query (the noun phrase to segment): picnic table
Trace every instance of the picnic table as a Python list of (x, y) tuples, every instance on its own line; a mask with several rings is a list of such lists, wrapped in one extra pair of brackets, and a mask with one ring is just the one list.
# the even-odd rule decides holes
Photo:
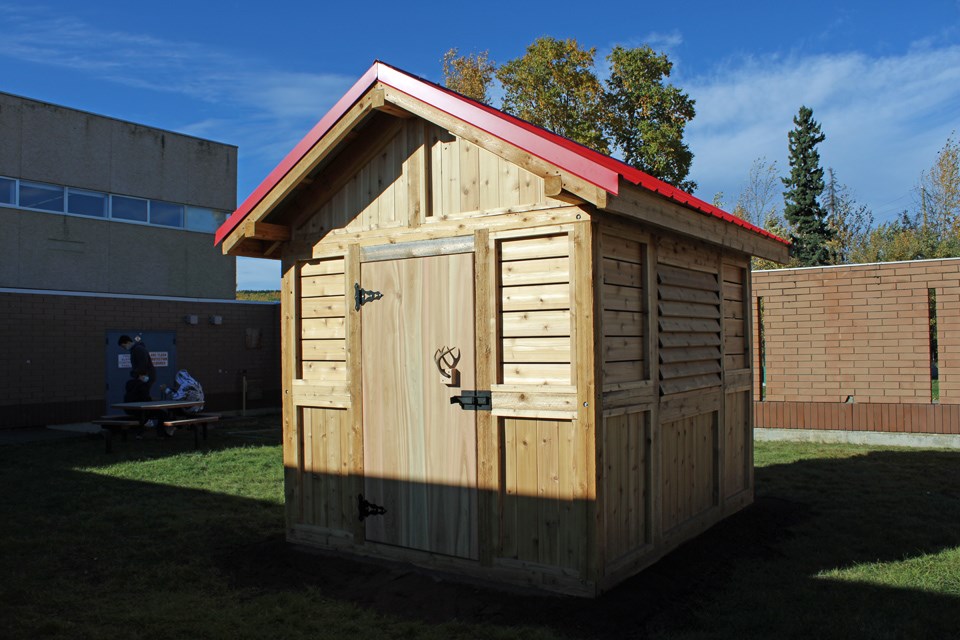
[(114, 404), (112, 408), (124, 410), (125, 414), (104, 416), (92, 422), (103, 427), (107, 453), (112, 452), (112, 439), (115, 431), (120, 431), (122, 440), (126, 440), (127, 430), (133, 427), (143, 428), (149, 420), (155, 420), (158, 431), (164, 427), (181, 428), (190, 428), (194, 433), (194, 446), (199, 449), (199, 435), (202, 428), (203, 439), (207, 440), (207, 425), (218, 420), (220, 415), (212, 414), (192, 414), (170, 415), (173, 411), (203, 406), (204, 401), (168, 400), (156, 400), (158, 401), (124, 402)]

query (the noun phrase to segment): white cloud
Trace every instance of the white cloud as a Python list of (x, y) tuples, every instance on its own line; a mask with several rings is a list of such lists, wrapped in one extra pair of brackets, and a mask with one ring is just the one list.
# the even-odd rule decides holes
[(696, 101), (697, 116), (688, 127), (687, 139), (695, 155), (692, 177), (700, 184), (699, 195), (709, 201), (715, 192), (724, 191), (726, 205), (732, 206), (754, 159), (763, 156), (777, 161), (784, 174), (787, 169), (787, 136), (800, 105), (810, 106), (827, 137), (820, 147), (822, 164), (836, 169), (839, 180), (853, 188), (860, 201), (872, 207), (880, 220), (887, 218), (911, 203), (907, 196), (923, 170), (930, 166), (949, 133), (960, 124), (960, 46), (935, 48), (918, 46), (899, 56), (872, 58), (859, 53), (814, 56), (748, 57), (728, 61), (711, 74), (683, 81), (681, 85)]
[[(229, 107), (229, 112), (240, 116), (227, 119), (209, 119), (199, 123), (182, 122), (176, 129), (238, 144), (243, 153), (280, 159), (276, 146), (291, 148), (349, 87), (356, 79), (336, 74), (295, 72), (271, 68), (258, 59), (251, 59), (199, 43), (164, 39), (144, 34), (105, 30), (77, 19), (54, 14), (46, 10), (0, 4), (0, 21), (9, 27), (0, 42), (0, 57), (77, 71), (99, 79), (138, 89), (178, 95), (208, 103)], [(264, 137), (277, 145), (262, 144)]]

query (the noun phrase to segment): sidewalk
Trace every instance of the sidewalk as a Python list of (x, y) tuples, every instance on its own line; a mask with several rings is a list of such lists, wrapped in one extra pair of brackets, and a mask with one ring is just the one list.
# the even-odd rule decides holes
[(57, 425), (46, 427), (33, 427), (9, 429), (0, 429), (0, 446), (7, 445), (60, 440), (100, 434), (100, 427), (89, 423), (79, 423), (77, 424)]

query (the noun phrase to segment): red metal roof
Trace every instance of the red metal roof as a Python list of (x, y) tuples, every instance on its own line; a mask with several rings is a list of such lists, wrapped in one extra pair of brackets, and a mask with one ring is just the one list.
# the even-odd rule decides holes
[(336, 123), (368, 89), (378, 81), (419, 100), (529, 153), (614, 195), (618, 194), (620, 178), (668, 198), (686, 207), (737, 225), (786, 244), (781, 238), (749, 223), (620, 161), (440, 86), (377, 61), (291, 151), (223, 224), (216, 233), (215, 244), (221, 243), (299, 161)]

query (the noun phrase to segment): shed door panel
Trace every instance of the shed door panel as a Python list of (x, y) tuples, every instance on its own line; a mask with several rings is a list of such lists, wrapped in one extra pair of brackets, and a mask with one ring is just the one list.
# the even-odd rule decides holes
[[(450, 397), (474, 388), (474, 282), (472, 253), (367, 263), (361, 266), (361, 288), (382, 292), (383, 298), (366, 304), (361, 308), (365, 499), (386, 508), (386, 514), (366, 519), (366, 535), (369, 540), (459, 557), (477, 558), (475, 413), (450, 402)], [(433, 358), (437, 350), (445, 347), (459, 349), (460, 388), (447, 386)]]

